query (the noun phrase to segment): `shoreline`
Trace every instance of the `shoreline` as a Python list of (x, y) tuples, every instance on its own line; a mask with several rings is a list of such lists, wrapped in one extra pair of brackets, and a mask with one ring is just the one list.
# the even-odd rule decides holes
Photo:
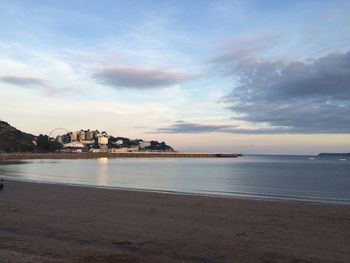
[(103, 153), (93, 153), (87, 152), (89, 153), (0, 153), (0, 160), (8, 160), (31, 159), (86, 159), (109, 158), (237, 158), (242, 156), (242, 154), (228, 153), (194, 153), (172, 152), (133, 152)]
[(174, 195), (170, 194), (118, 190), (24, 182), (5, 180), (5, 192), (0, 192), (0, 237), (0, 257), (6, 262), (174, 262), (208, 262), (212, 263), (225, 262), (266, 262), (349, 262), (350, 254), (348, 249), (350, 234), (350, 207), (342, 206), (281, 202), (258, 201), (245, 199)]
[(304, 199), (295, 197), (281, 196), (279, 198), (275, 198), (261, 195), (257, 195), (244, 193), (239, 193), (236, 195), (232, 195), (200, 193), (185, 192), (168, 190), (155, 190), (143, 188), (134, 188), (120, 187), (110, 186), (96, 185), (73, 183), (56, 182), (46, 181), (42, 181), (26, 179), (18, 178), (7, 176), (1, 176), (0, 174), (0, 178), (10, 181), (18, 182), (39, 184), (64, 186), (71, 187), (76, 187), (106, 190), (124, 191), (137, 192), (152, 193), (159, 194), (172, 195), (202, 197), (215, 198), (230, 199), (247, 200), (267, 202), (294, 203), (314, 205), (345, 206), (350, 207), (350, 203), (340, 202), (339, 200), (319, 201), (308, 199)]

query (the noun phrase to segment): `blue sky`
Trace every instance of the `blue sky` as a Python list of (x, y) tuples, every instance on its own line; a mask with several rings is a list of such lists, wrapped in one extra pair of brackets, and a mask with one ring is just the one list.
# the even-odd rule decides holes
[(164, 140), (178, 150), (193, 151), (238, 151), (248, 153), (316, 153), (320, 151), (350, 151), (350, 16), (350, 5), (348, 1), (6, 1), (0, 1), (0, 118), (22, 129), (35, 134), (46, 133), (57, 127), (73, 130), (84, 128), (107, 130), (111, 134), (139, 138)]

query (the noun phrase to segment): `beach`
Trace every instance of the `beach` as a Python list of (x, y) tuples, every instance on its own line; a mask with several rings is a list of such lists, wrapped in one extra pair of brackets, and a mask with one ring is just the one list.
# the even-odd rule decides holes
[(350, 262), (350, 207), (290, 202), (265, 201), (169, 194), (48, 184), (13, 181), (5, 180), (5, 192), (0, 192), (0, 262)]

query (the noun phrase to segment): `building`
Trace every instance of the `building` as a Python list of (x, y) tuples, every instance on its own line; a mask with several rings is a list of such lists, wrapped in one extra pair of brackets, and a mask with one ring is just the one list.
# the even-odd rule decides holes
[(64, 145), (65, 152), (82, 152), (83, 148), (84, 148), (84, 144), (77, 142), (71, 142)]
[(109, 152), (114, 153), (120, 153), (133, 152), (137, 152), (139, 151), (138, 147), (125, 147), (121, 148), (113, 148), (109, 149)]
[(96, 130), (94, 131), (93, 132), (94, 135), (93, 135), (95, 139), (100, 133), (98, 130)]
[(108, 136), (102, 135), (97, 137), (97, 141), (99, 145), (107, 145), (108, 143)]
[(151, 142), (149, 141), (140, 141), (139, 144), (140, 148), (143, 149), (151, 146)]
[(127, 150), (129, 152), (138, 152), (139, 150), (139, 148), (137, 147), (128, 147)]
[[(83, 130), (82, 128), (82, 130), (74, 132), (70, 132), (66, 134), (67, 138), (66, 140), (63, 140), (63, 143), (67, 143), (67, 147), (66, 150), (70, 152), (84, 151), (88, 151), (92, 149), (93, 148), (99, 148), (98, 151), (105, 152), (107, 152), (108, 148), (109, 138), (107, 132), (103, 131), (101, 133), (97, 130), (89, 130), (91, 129)], [(77, 143), (75, 144), (69, 144), (71, 143)]]
[(56, 140), (57, 142), (64, 143), (64, 137), (62, 135), (58, 135), (55, 140)]
[(96, 142), (93, 140), (89, 140), (85, 139), (87, 140), (80, 140), (80, 144), (81, 143), (85, 145), (92, 145)]
[(88, 140), (93, 140), (94, 138), (94, 132), (89, 130), (88, 129), (85, 133), (85, 139)]
[(70, 137), (70, 141), (73, 142), (78, 140), (78, 136), (77, 132), (71, 132), (69, 133)]
[(105, 144), (101, 145), (100, 146), (100, 152), (108, 152), (108, 146)]
[(120, 145), (124, 144), (123, 143), (123, 140), (120, 139), (116, 141), (115, 144)]
[(126, 147), (122, 147), (124, 148), (113, 148), (109, 149), (109, 152), (114, 153), (119, 153), (128, 152), (128, 148)]
[(86, 132), (82, 130), (78, 132), (78, 137), (79, 141), (82, 141), (86, 139), (85, 133)]

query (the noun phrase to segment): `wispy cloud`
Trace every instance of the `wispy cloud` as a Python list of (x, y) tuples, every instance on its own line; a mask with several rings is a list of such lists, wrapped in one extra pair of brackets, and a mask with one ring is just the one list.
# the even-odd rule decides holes
[(226, 44), (219, 54), (211, 58), (210, 61), (215, 64), (218, 65), (229, 63), (232, 64), (233, 61), (244, 60), (248, 60), (253, 58), (253, 55), (263, 55), (264, 53), (268, 53), (271, 48), (275, 46), (281, 38), (280, 34), (269, 32), (260, 32), (253, 35), (248, 35), (235, 38), (227, 42)]
[(49, 87), (48, 83), (44, 80), (39, 78), (33, 77), (21, 77), (17, 76), (7, 75), (8, 76), (4, 76), (0, 77), (0, 81), (5, 83), (20, 86), (34, 86)]
[(281, 129), (271, 128), (256, 128), (252, 129), (242, 128), (237, 125), (210, 124), (206, 124), (196, 123), (181, 121), (176, 121), (176, 122), (166, 127), (159, 128), (152, 133), (173, 133), (173, 134), (177, 133), (181, 134), (190, 133), (196, 134), (201, 133), (222, 133), (243, 134), (267, 134), (265, 133), (272, 134), (281, 133)]
[(183, 121), (176, 121), (175, 123), (167, 127), (157, 129), (158, 134), (159, 133), (197, 133), (218, 132), (227, 132), (237, 127), (233, 125), (211, 125), (207, 124), (191, 123)]
[(36, 90), (46, 95), (47, 96), (53, 96), (62, 95), (70, 93), (71, 95), (72, 91), (75, 91), (75, 88), (67, 87), (63, 87), (57, 88), (50, 84), (45, 80), (40, 78), (34, 77), (23, 77), (8, 75), (0, 77), (0, 82), (13, 85), (18, 86), (23, 88)]
[(94, 78), (100, 82), (115, 88), (125, 88), (142, 89), (159, 88), (169, 86), (193, 79), (195, 77), (190, 75), (179, 72), (173, 71), (164, 70), (156, 69), (148, 69), (136, 67), (109, 67), (105, 68), (94, 74)]

